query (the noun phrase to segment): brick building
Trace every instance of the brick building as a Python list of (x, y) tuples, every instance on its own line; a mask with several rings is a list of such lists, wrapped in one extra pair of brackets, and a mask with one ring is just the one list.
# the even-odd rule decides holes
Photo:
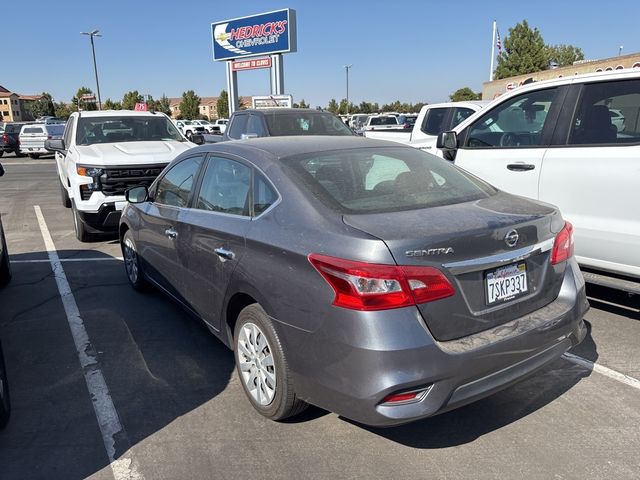
[(597, 60), (586, 60), (577, 62), (572, 65), (538, 72), (529, 74), (516, 76), (484, 83), (482, 90), (482, 100), (491, 100), (504, 93), (518, 86), (535, 81), (549, 80), (556, 78), (582, 74), (623, 69), (628, 68), (640, 68), (640, 53), (626, 55)]

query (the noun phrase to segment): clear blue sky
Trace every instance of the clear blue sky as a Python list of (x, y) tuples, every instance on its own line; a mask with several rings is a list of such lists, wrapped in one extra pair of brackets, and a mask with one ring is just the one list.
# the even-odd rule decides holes
[[(479, 91), (489, 72), (492, 21), (496, 18), (502, 39), (506, 36), (509, 28), (524, 19), (540, 30), (546, 43), (566, 43), (581, 47), (589, 60), (617, 55), (619, 45), (624, 45), (624, 53), (640, 52), (637, 22), (640, 17), (640, 2), (627, 0), (606, 3), (593, 0), (542, 0), (526, 3), (512, 0), (398, 1), (367, 0), (203, 1), (67, 0), (55, 2), (48, 0), (31, 0), (25, 4), (12, 2), (9, 10), (4, 8), (0, 37), (4, 46), (0, 85), (25, 95), (49, 91), (56, 101), (69, 101), (80, 86), (95, 87), (89, 38), (78, 33), (98, 28), (104, 36), (95, 40), (103, 102), (107, 98), (118, 100), (130, 89), (159, 96), (179, 97), (184, 90), (193, 89), (199, 96), (217, 96), (226, 85), (224, 64), (212, 61), (210, 24), (217, 21), (290, 7), (297, 11), (298, 29), (298, 52), (284, 56), (286, 90), (297, 101), (303, 98), (313, 106), (326, 106), (330, 98), (345, 98), (345, 64), (353, 64), (350, 76), (350, 100), (356, 104), (364, 100), (383, 103), (399, 100), (412, 103), (445, 101), (450, 93), (463, 85)], [(239, 93), (244, 96), (269, 94), (268, 69), (239, 73)]]

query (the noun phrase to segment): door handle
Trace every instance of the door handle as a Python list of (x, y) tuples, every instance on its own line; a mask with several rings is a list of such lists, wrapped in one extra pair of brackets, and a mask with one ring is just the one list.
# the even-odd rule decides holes
[(168, 238), (172, 239), (176, 239), (178, 235), (178, 233), (172, 228), (168, 228), (170, 229), (165, 230), (165, 234)]
[(235, 256), (236, 255), (232, 252), (221, 247), (219, 248), (214, 249), (214, 251), (221, 259), (226, 260), (233, 260)]
[(529, 171), (535, 169), (535, 165), (531, 164), (520, 163), (517, 163), (513, 164), (508, 164), (506, 168), (512, 171)]

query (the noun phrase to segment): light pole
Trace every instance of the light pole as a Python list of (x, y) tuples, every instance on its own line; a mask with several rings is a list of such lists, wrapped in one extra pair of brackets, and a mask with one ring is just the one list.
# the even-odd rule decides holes
[(623, 48), (623, 47), (621, 44), (619, 47), (619, 51), (618, 56), (621, 56)]
[(90, 32), (79, 32), (83, 35), (86, 35), (90, 37), (93, 59), (94, 70), (96, 82), (97, 89), (98, 105), (98, 109), (101, 110), (101, 100), (97, 69), (95, 52), (94, 41), (94, 37), (101, 37), (100, 31), (96, 29)]
[(346, 104), (347, 102), (346, 111), (347, 116), (349, 113), (349, 70), (354, 65), (346, 65), (344, 66), (346, 73)]

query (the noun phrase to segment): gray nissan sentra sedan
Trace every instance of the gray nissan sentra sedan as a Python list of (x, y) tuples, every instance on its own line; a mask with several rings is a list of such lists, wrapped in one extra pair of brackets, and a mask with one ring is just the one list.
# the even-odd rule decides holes
[(543, 367), (583, 339), (586, 330), (582, 319), (588, 309), (583, 280), (573, 255), (572, 227), (553, 206), (501, 192), (442, 159), (410, 147), (355, 137), (270, 138), (212, 144), (194, 148), (176, 158), (150, 187), (130, 188), (119, 228), (128, 279), (136, 290), (152, 284), (176, 299), (234, 351), (239, 378), (253, 407), (275, 421), (299, 413), (309, 402), (364, 424), (384, 426), (409, 422), (455, 408), (498, 391)]

